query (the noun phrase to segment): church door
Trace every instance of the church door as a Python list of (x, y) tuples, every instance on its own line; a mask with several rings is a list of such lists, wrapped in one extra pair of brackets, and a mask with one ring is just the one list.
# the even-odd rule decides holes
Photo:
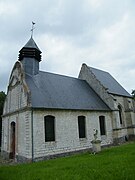
[(11, 144), (10, 149), (11, 147), (10, 152), (10, 158), (13, 159), (15, 158), (15, 134), (16, 124), (17, 123), (13, 122), (11, 124)]

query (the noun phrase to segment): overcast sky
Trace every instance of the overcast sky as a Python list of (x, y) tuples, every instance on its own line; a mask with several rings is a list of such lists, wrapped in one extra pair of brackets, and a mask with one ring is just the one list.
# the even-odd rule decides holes
[(135, 87), (135, 0), (33, 0), (0, 0), (0, 91), (7, 91), (7, 86), (10, 74), (15, 62), (18, 58), (18, 51), (26, 44), (30, 37), (31, 33), (31, 22), (35, 21), (34, 39), (38, 46), (42, 52), (42, 61), (40, 64), (40, 69), (46, 71), (70, 76), (77, 77), (79, 73), (82, 63), (85, 63), (89, 66), (104, 70), (108, 72), (130, 93)]

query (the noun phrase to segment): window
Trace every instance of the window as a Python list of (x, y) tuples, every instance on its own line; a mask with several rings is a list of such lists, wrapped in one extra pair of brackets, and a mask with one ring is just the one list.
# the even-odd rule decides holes
[(85, 116), (78, 116), (78, 124), (79, 134), (79, 138), (86, 138), (85, 125)]
[(120, 124), (122, 124), (122, 109), (120, 105), (118, 105), (119, 114)]
[(100, 134), (102, 135), (106, 135), (105, 124), (105, 116), (99, 116), (99, 120), (100, 128)]
[(54, 123), (55, 117), (53, 116), (47, 115), (49, 116), (45, 116), (44, 120), (45, 130), (45, 142), (54, 141), (55, 141), (55, 131), (54, 126), (55, 128)]

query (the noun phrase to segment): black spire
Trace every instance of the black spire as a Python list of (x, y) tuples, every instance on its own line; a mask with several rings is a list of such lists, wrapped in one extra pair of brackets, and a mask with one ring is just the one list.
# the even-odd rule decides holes
[(41, 52), (37, 45), (36, 44), (32, 37), (31, 37), (24, 47), (19, 51), (19, 61), (23, 60), (24, 57), (29, 57), (27, 58), (31, 57), (29, 58), (34, 58), (40, 62), (41, 60)]

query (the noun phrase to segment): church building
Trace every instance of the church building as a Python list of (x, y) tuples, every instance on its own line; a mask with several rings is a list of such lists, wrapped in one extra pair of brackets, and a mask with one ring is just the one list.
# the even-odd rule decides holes
[(90, 150), (92, 147), (93, 133), (93, 129), (96, 129), (98, 133), (97, 135), (102, 147), (124, 142), (129, 140), (135, 138), (135, 115), (132, 97), (109, 73), (89, 66), (85, 64), (82, 65), (78, 78), (70, 77), (38, 70), (41, 59), (41, 53), (32, 36), (27, 43), (19, 52), (19, 58), (12, 70), (7, 89), (7, 96), (5, 101), (2, 119), (2, 142), (1, 153), (4, 158), (13, 158), (17, 161), (25, 162), (28, 161), (35, 161), (60, 156), (77, 152)]

